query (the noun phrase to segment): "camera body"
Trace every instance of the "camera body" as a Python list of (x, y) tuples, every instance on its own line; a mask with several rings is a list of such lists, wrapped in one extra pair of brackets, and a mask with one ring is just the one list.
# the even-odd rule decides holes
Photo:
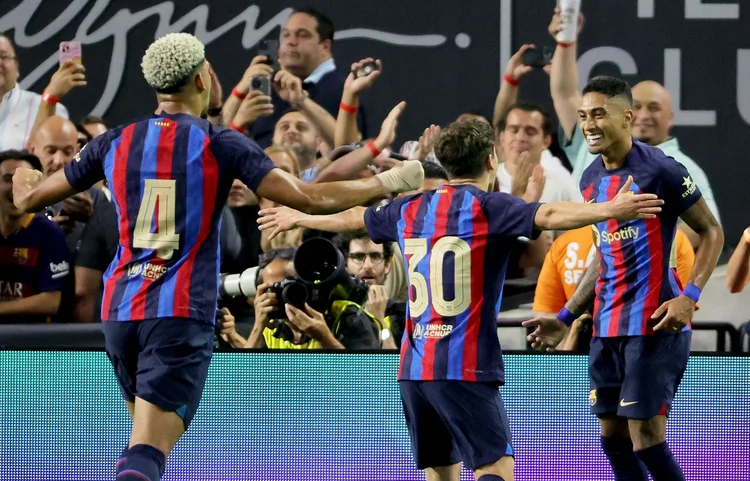
[[(324, 238), (311, 238), (304, 242), (296, 251), (293, 262), (297, 276), (287, 278), (268, 287), (268, 291), (275, 293), (280, 307), (270, 314), (271, 319), (283, 321), (287, 319), (283, 304), (289, 304), (304, 311), (306, 303), (317, 312), (326, 313), (334, 301), (347, 300), (362, 305), (366, 302), (369, 287), (367, 283), (356, 276), (348, 273), (345, 268), (346, 264), (344, 257), (332, 243)], [(238, 296), (251, 297), (256, 295), (256, 287), (260, 282), (260, 272), (258, 267), (253, 267), (240, 274), (221, 275), (219, 286), (220, 297), (231, 297)]]
[(375, 61), (371, 61), (364, 64), (355, 70), (355, 78), (365, 77), (369, 75), (375, 71), (380, 70), (378, 65)]
[(288, 278), (283, 281), (272, 284), (268, 288), (268, 292), (274, 293), (279, 303), (278, 308), (269, 314), (269, 317), (274, 320), (286, 320), (287, 316), (284, 308), (284, 304), (289, 304), (304, 311), (305, 305), (308, 301), (309, 293), (307, 286), (297, 278)]

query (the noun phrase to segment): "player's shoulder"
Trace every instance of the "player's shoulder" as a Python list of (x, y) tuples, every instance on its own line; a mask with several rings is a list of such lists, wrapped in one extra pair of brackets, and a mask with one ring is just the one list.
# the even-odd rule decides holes
[(634, 141), (633, 149), (636, 154), (633, 158), (637, 164), (637, 168), (658, 174), (679, 164), (677, 160), (667, 154), (657, 146), (649, 145), (639, 141)]
[(421, 192), (405, 195), (392, 200), (393, 201), (378, 204), (370, 206), (368, 210), (375, 213), (379, 213), (386, 210), (399, 209), (403, 206), (412, 202), (417, 201), (432, 192), (427, 192)]

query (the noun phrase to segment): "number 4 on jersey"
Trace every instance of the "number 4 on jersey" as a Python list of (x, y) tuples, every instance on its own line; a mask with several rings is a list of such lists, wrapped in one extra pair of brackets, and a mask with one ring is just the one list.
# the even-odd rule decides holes
[[(137, 217), (133, 239), (133, 248), (152, 249), (156, 251), (156, 256), (165, 260), (171, 259), (173, 252), (179, 248), (180, 236), (175, 231), (176, 189), (176, 181), (161, 179), (145, 179), (144, 194)], [(156, 215), (156, 222), (153, 221)]]

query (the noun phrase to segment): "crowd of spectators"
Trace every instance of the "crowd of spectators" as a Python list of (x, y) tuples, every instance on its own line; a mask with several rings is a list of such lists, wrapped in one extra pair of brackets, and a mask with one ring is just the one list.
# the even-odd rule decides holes
[[(365, 233), (335, 236), (325, 231), (325, 217), (308, 216), (255, 196), (244, 184), (235, 179), (223, 216), (221, 236), (222, 273), (240, 274), (254, 267), (254, 295), (221, 298), (216, 342), (234, 347), (304, 349), (397, 349), (404, 328), (408, 280), (398, 245), (375, 244)], [(13, 205), (11, 176), (18, 166), (40, 169), (46, 177), (65, 166), (91, 140), (106, 131), (108, 120), (89, 115), (74, 123), (63, 103), (70, 90), (86, 88), (86, 68), (80, 63), (66, 62), (53, 74), (42, 95), (22, 89), (18, 82), (20, 66), (11, 37), (0, 33), (0, 323), (99, 322), (103, 277), (118, 247), (117, 214), (106, 185), (101, 184), (34, 215), (23, 214)], [(227, 79), (214, 72), (209, 121), (240, 131), (254, 139), (279, 167), (309, 183), (366, 177), (392, 167), (405, 158), (422, 160), (425, 168), (424, 190), (435, 189), (449, 180), (433, 150), (441, 126), (428, 124), (420, 137), (393, 146), (395, 124), (377, 128), (377, 119), (369, 118), (360, 96), (382, 77), (396, 74), (387, 71), (388, 59), (363, 58), (350, 66), (335, 61), (334, 25), (325, 14), (313, 9), (298, 9), (289, 18), (281, 31), (277, 55), (253, 57), (241, 79)], [(519, 85), (533, 67), (524, 65), (524, 53), (534, 46), (524, 45), (510, 58), (493, 106), (486, 105), (491, 117), (470, 110), (455, 120), (479, 120), (493, 125), (500, 164), (495, 189), (530, 201), (583, 201), (577, 184), (582, 172), (593, 160), (577, 122), (580, 102), (576, 43), (557, 47), (547, 71), (554, 113), (518, 98)], [(507, 277), (536, 280), (533, 311), (556, 313), (565, 303), (595, 252), (591, 231), (585, 228), (570, 232), (546, 232), (536, 240), (518, 239)], [(286, 320), (273, 319), (281, 301), (271, 286), (295, 276), (295, 252), (305, 241), (321, 237), (330, 240), (342, 254), (347, 272), (369, 285), (365, 299), (338, 299), (321, 312), (315, 309), (297, 310)], [(697, 162), (681, 151), (677, 139), (670, 135), (673, 113), (669, 92), (655, 81), (645, 80), (632, 88), (635, 105), (634, 138), (659, 147), (686, 166), (718, 220), (719, 214), (709, 181)], [(673, 266), (684, 284), (693, 265), (697, 236), (681, 223), (674, 244)], [(258, 229), (259, 210), (281, 212), (297, 227), (276, 237)], [(565, 349), (576, 349), (591, 320), (584, 316), (575, 325)], [(556, 12), (550, 24), (550, 35), (558, 32), (560, 19)], [(225, 96), (221, 84), (233, 86)], [(367, 155), (347, 155), (365, 150)]]

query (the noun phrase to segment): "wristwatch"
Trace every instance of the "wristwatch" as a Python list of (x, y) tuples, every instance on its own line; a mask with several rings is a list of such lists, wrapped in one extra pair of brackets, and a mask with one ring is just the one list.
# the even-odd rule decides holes
[(386, 328), (383, 328), (381, 332), (381, 341), (384, 342), (386, 341), (392, 337), (391, 334), (390, 330)]

